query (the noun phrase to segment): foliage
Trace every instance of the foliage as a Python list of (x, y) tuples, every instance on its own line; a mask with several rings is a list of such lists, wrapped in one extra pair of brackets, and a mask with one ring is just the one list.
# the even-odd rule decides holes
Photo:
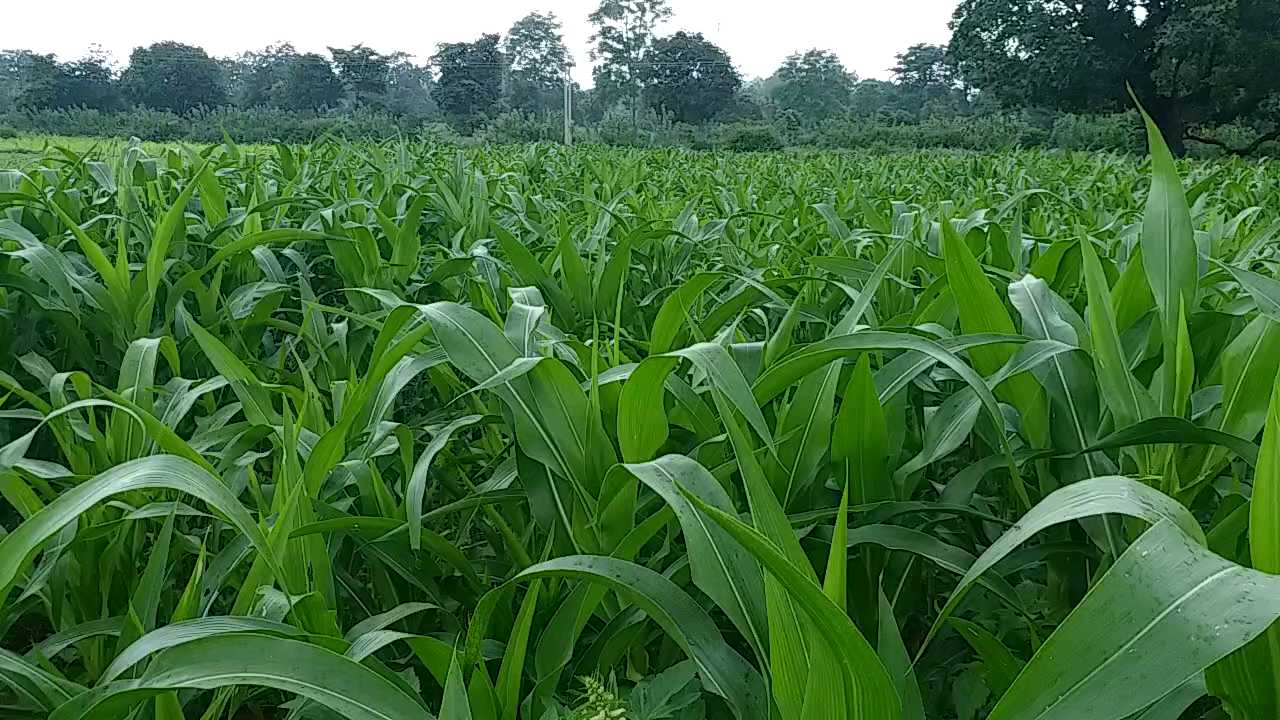
[(432, 70), (428, 64), (419, 65), (413, 62), (403, 53), (392, 54), (389, 85), (384, 101), (386, 111), (394, 115), (418, 122), (436, 121), (440, 119), (440, 110), (432, 96), (435, 81)]
[(1015, 718), (1119, 720), (1205, 716), (1223, 701), (1242, 720), (1270, 720), (1277, 676), (1269, 654), (1280, 606), (1280, 390), (1280, 285), (1276, 277), (1278, 167), (1261, 161), (1176, 162), (1146, 118), (1151, 158), (1066, 152), (727, 153), (522, 145), (459, 148), (421, 139), (258, 146), (52, 148), (0, 177), (0, 676), (7, 713), (24, 717), (381, 718), (629, 718), (635, 720)]
[(329, 47), (339, 79), (350, 95), (354, 104), (376, 108), (381, 108), (388, 89), (392, 62), (391, 58), (361, 44), (345, 49)]
[(114, 84), (114, 78), (105, 58), (100, 55), (90, 55), (74, 62), (60, 63), (51, 55), (32, 54), (25, 57), (18, 71), (20, 87), (14, 99), (16, 107), (36, 109), (60, 109), (80, 107), (102, 110), (110, 110), (120, 106), (121, 99)]
[(236, 104), (245, 107), (261, 107), (282, 106), (281, 101), (290, 66), (298, 56), (294, 47), (288, 42), (267, 47), (259, 51), (243, 53), (226, 65), (231, 95)]
[(845, 68), (837, 56), (832, 51), (813, 49), (802, 54), (798, 53), (789, 56), (775, 74), (776, 82), (771, 93), (771, 98), (781, 109), (794, 111), (808, 122), (815, 123), (840, 114), (846, 109), (856, 77)]
[(559, 111), (562, 107), (564, 75), (572, 65), (572, 60), (563, 40), (560, 22), (554, 14), (544, 14), (533, 12), (514, 23), (503, 39), (501, 49), (509, 68), (508, 73), (507, 104), (513, 109), (521, 112), (536, 113)]
[(432, 97), (448, 118), (459, 126), (469, 128), (479, 123), (481, 119), (495, 110), (502, 97), (502, 83), (505, 61), (499, 47), (499, 35), (487, 33), (472, 43), (441, 43), (431, 62), (438, 69), (439, 77), (432, 89)]
[(748, 152), (778, 150), (783, 147), (783, 143), (777, 132), (771, 127), (767, 125), (747, 123), (740, 123), (724, 126), (721, 131), (721, 137), (720, 144), (724, 149), (741, 152)]
[(954, 81), (954, 71), (947, 58), (947, 47), (923, 43), (913, 45), (897, 55), (893, 73), (896, 81), (911, 88), (924, 89), (950, 86)]
[(508, 111), (488, 120), (475, 136), (484, 142), (497, 144), (520, 143), (553, 142), (561, 141), (563, 137), (563, 125), (561, 119), (539, 114), (524, 113), (517, 111)]
[(407, 133), (436, 137), (440, 131), (440, 126), (407, 121), (403, 118), (361, 108), (341, 113), (298, 111), (270, 108), (245, 108), (224, 107), (210, 110), (197, 110), (185, 115), (139, 108), (124, 112), (106, 113), (94, 110), (29, 111), (6, 118), (16, 129), (47, 134), (95, 138), (138, 139), (156, 141), (192, 141), (202, 143), (216, 143), (222, 141), (224, 129), (249, 143), (308, 142), (329, 134), (358, 139), (384, 139)]
[(198, 108), (212, 108), (226, 104), (228, 100), (222, 68), (200, 48), (173, 42), (160, 42), (147, 47), (135, 48), (130, 57), (128, 66), (121, 75), (119, 82), (124, 96), (132, 103), (152, 109), (184, 114)]
[[(1203, 2), (1199, 0), (1145, 1), (1119, 3), (1089, 2), (1067, 8), (1051, 1), (963, 0), (955, 11), (950, 51), (965, 81), (1010, 103), (1053, 107), (1075, 112), (1113, 111), (1128, 105), (1126, 85), (1131, 86), (1142, 103), (1149, 108), (1176, 153), (1199, 123), (1223, 123), (1256, 115), (1270, 97), (1280, 96), (1280, 77), (1269, 70), (1280, 48), (1280, 4), (1273, 0), (1244, 0), (1240, 2)], [(1276, 136), (1280, 130), (1272, 115), (1258, 137)]]
[(661, 112), (670, 113), (677, 122), (698, 123), (709, 121), (731, 105), (743, 82), (728, 55), (720, 48), (704, 38), (701, 33), (687, 33), (682, 31), (655, 41), (649, 56), (649, 62), (643, 75), (643, 94), (647, 103)]
[(308, 53), (297, 56), (289, 63), (280, 92), (281, 102), (284, 107), (295, 110), (315, 110), (338, 106), (342, 97), (343, 87), (328, 60), (318, 54)]
[(633, 125), (637, 118), (646, 75), (650, 70), (651, 55), (657, 27), (672, 15), (667, 0), (601, 0), (600, 4), (588, 19), (595, 29), (591, 38), (592, 46), (590, 57), (597, 64), (592, 71), (597, 92), (606, 106), (624, 100), (630, 104)]

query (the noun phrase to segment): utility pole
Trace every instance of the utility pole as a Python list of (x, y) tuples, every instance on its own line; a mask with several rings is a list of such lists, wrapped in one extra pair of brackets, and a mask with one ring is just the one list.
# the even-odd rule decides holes
[(567, 65), (563, 68), (564, 90), (564, 142), (566, 146), (572, 146), (573, 142), (572, 133), (572, 80), (569, 67)]

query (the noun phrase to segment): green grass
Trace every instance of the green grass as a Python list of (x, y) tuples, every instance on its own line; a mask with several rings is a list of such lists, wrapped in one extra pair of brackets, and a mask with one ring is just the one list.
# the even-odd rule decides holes
[(1175, 164), (1153, 134), (1153, 159), (1051, 152), (726, 154), (539, 146), (461, 149), (411, 141), (271, 148), (0, 140), (17, 172), (0, 173), (0, 622), (0, 716), (57, 718), (410, 718), (675, 720), (845, 718), (865, 720), (1276, 718), (1280, 551), (1280, 254), (1280, 165), (1238, 161)]

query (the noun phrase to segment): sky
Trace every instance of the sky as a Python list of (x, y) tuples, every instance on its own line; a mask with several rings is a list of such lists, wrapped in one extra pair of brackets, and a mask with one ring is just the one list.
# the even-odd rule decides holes
[[(285, 40), (303, 52), (325, 52), (326, 46), (347, 47), (361, 42), (381, 52), (404, 51), (424, 61), (433, 54), (437, 43), (470, 40), (486, 32), (504, 33), (514, 21), (530, 12), (554, 12), (563, 24), (566, 43), (577, 59), (576, 80), (590, 84), (589, 40), (592, 30), (587, 19), (600, 0), (474, 0), (467, 2), (428, 0), (217, 0), (201, 3), (161, 0), (49, 0), (7, 3), (0, 29), (0, 49), (28, 49), (68, 60), (80, 57), (91, 44), (99, 44), (123, 65), (133, 47), (169, 39), (203, 47), (212, 55), (229, 56)], [(726, 50), (745, 78), (769, 76), (790, 52), (813, 48), (833, 49), (860, 78), (889, 78), (895, 55), (916, 42), (945, 43), (950, 35), (946, 26), (957, 0), (669, 0), (674, 16), (659, 31), (660, 35), (682, 30), (700, 33)]]

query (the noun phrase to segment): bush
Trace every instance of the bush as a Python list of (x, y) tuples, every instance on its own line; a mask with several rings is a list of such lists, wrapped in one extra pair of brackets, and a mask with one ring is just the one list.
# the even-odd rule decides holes
[(831, 119), (820, 125), (815, 132), (814, 143), (822, 147), (844, 149), (907, 150), (944, 148), (994, 152), (1019, 148), (1041, 147), (1050, 144), (1050, 131), (1018, 114), (1003, 113), (977, 116), (933, 116), (918, 122), (887, 122), (881, 119), (847, 116)]
[(1145, 151), (1146, 141), (1142, 122), (1136, 111), (1104, 115), (1087, 115), (1063, 114), (1056, 117), (1053, 122), (1048, 144), (1070, 150), (1115, 151), (1141, 153)]
[(422, 129), (415, 120), (360, 109), (343, 114), (305, 113), (267, 108), (242, 109), (222, 107), (213, 109), (197, 109), (184, 115), (143, 108), (113, 113), (90, 109), (31, 110), (15, 113), (9, 121), (16, 129), (56, 135), (125, 138), (133, 137), (153, 141), (220, 142), (224, 131), (235, 140), (246, 143), (309, 142), (328, 133), (352, 138), (383, 139)]
[(478, 138), (486, 142), (498, 144), (517, 143), (529, 143), (561, 140), (563, 136), (563, 119), (559, 117), (541, 116), (530, 113), (526, 114), (519, 111), (510, 111), (496, 116), (484, 124), (477, 134)]
[(728, 150), (740, 152), (768, 151), (781, 149), (784, 145), (781, 136), (772, 126), (757, 124), (734, 124), (726, 126), (721, 129), (719, 146)]
[[(1072, 150), (1144, 154), (1146, 146), (1143, 125), (1134, 111), (1104, 115), (1075, 115), (1041, 109), (968, 115), (933, 115), (921, 120), (891, 115), (843, 115), (806, 128), (792, 112), (777, 112), (771, 121), (741, 120), (727, 123), (696, 125), (676, 123), (644, 108), (634, 122), (625, 104), (608, 108), (599, 121), (575, 127), (574, 136), (581, 143), (642, 148), (676, 147), (738, 151), (767, 151), (796, 145), (884, 152), (939, 148), (994, 152), (1018, 148), (1048, 147)], [(53, 110), (16, 110), (0, 115), (0, 137), (12, 137), (23, 132), (54, 135), (210, 143), (221, 142), (224, 132), (236, 141), (247, 143), (306, 143), (330, 134), (353, 139), (381, 140), (401, 135), (427, 135), (454, 145), (464, 139), (443, 123), (427, 124), (420, 118), (367, 109), (298, 112), (274, 108), (198, 108), (184, 115), (141, 107), (117, 112), (80, 108)], [(512, 112), (503, 113), (485, 122), (466, 142), (480, 144), (516, 144), (560, 141), (564, 130), (560, 115)], [(1221, 140), (1233, 147), (1246, 147), (1268, 126), (1254, 127), (1239, 123), (1200, 129), (1201, 134)], [(1189, 142), (1189, 151), (1198, 156), (1219, 156), (1225, 151), (1213, 145)], [(1258, 149), (1259, 154), (1280, 153), (1280, 143), (1269, 143)]]

